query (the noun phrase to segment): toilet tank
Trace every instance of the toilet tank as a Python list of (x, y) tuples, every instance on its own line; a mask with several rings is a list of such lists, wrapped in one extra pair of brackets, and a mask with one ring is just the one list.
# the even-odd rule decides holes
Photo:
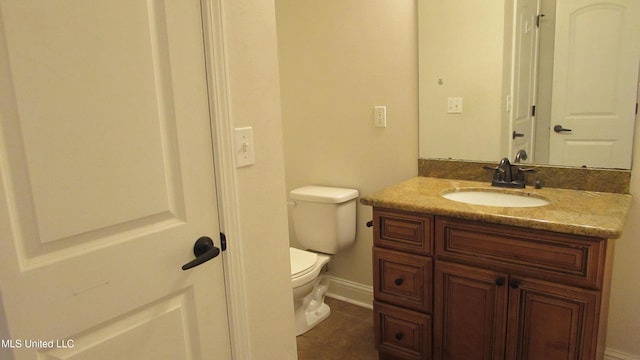
[(356, 200), (359, 195), (358, 190), (323, 186), (305, 186), (290, 191), (290, 198), (295, 204), (292, 211), (292, 215), (297, 242), (305, 249), (330, 254), (334, 254), (355, 242), (356, 222)]

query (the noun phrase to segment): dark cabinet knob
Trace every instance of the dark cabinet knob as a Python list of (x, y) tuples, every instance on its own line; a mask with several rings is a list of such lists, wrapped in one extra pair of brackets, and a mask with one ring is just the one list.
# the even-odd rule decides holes
[(521, 282), (519, 280), (515, 279), (511, 279), (509, 286), (514, 289), (518, 289), (521, 285)]
[(506, 280), (505, 279), (504, 277), (500, 277), (495, 280), (495, 286), (496, 284), (499, 288), (500, 287), (504, 285)]
[(402, 283), (405, 281), (401, 278), (396, 278), (394, 281), (395, 285), (399, 286), (403, 284)]
[(404, 338), (404, 334), (400, 332), (398, 333), (396, 333), (394, 337), (395, 337), (395, 339), (399, 341), (403, 339)]

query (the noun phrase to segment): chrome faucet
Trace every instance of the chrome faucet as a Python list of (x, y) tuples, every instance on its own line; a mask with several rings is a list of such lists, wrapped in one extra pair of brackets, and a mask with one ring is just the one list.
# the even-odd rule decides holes
[(511, 183), (513, 180), (511, 165), (509, 159), (505, 157), (506, 158), (502, 158), (498, 166), (498, 171), (502, 182), (509, 183)]

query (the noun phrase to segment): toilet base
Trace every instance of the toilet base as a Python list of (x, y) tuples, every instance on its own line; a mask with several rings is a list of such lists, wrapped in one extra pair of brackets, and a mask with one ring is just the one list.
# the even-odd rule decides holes
[(328, 289), (328, 281), (322, 276), (316, 280), (316, 284), (310, 294), (309, 294), (302, 299), (295, 301), (295, 306), (296, 336), (302, 335), (327, 318), (330, 314), (330, 307), (324, 302), (325, 294)]
[(308, 331), (327, 318), (330, 314), (330, 308), (326, 303), (322, 303), (320, 307), (313, 311), (304, 312), (301, 317), (296, 317), (296, 336), (302, 335)]

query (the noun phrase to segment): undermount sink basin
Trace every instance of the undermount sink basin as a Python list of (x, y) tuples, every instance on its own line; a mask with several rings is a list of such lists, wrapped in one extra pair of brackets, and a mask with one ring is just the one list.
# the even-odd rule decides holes
[(483, 190), (471, 189), (467, 190), (461, 189), (457, 189), (441, 194), (444, 198), (455, 201), (469, 204), (499, 207), (538, 207), (548, 205), (550, 202), (545, 199), (525, 193), (520, 194), (516, 193), (505, 192), (497, 190)]

